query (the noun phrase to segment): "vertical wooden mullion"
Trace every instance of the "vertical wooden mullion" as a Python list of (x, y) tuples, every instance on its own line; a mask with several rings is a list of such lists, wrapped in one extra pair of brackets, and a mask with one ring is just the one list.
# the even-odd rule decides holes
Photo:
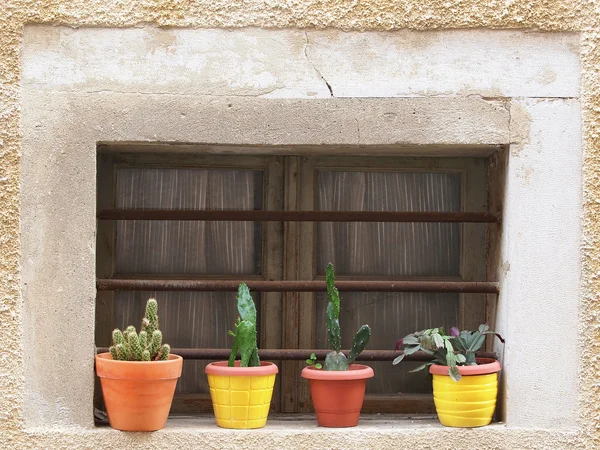
[[(309, 222), (301, 222), (299, 232), (299, 275), (302, 280), (313, 280), (316, 276), (316, 260), (315, 256), (316, 232), (317, 223)], [(315, 348), (316, 342), (316, 294), (312, 292), (300, 292), (298, 339), (299, 348)], [(315, 198), (316, 194), (315, 182), (316, 180), (315, 159), (306, 157), (302, 159), (299, 177), (299, 210), (316, 210)], [(298, 394), (298, 406), (299, 412), (310, 412), (310, 396), (309, 385), (308, 381), (303, 381)]]
[[(113, 278), (115, 271), (115, 221), (97, 221), (96, 248), (96, 278)], [(97, 160), (97, 209), (107, 209), (115, 207), (115, 190), (116, 176), (111, 155), (99, 153)], [(96, 317), (95, 340), (97, 346), (108, 346), (111, 341), (111, 333), (114, 326), (114, 291), (98, 291), (96, 302)]]
[[(283, 294), (278, 292), (265, 292), (261, 294), (260, 337), (260, 348), (281, 348), (282, 344)], [(283, 222), (263, 222), (263, 279), (268, 280), (281, 280), (283, 276)], [(267, 170), (265, 174), (266, 178), (265, 184), (266, 188), (264, 210), (281, 210), (283, 206), (283, 187), (284, 177), (282, 157), (269, 157)], [(282, 399), (281, 392), (281, 377), (277, 377), (272, 402), (272, 412), (281, 412)], [(282, 361), (275, 361), (280, 367)]]
[[(486, 258), (484, 250), (486, 246), (486, 224), (462, 223), (461, 254), (461, 278), (465, 281), (482, 281), (486, 279)], [(467, 168), (463, 173), (462, 210), (472, 212), (486, 212), (488, 208), (487, 169), (484, 158), (467, 160)], [(473, 330), (486, 321), (486, 294), (459, 294), (459, 328)]]
[[(282, 332), (283, 348), (298, 348), (299, 298), (299, 292), (286, 292), (283, 296), (283, 328)], [(283, 361), (281, 365), (282, 369), (281, 379), (282, 389), (282, 406), (281, 411), (289, 413), (298, 412), (298, 392), (300, 363), (296, 361)], [(297, 280), (299, 275), (299, 247), (298, 243), (299, 237), (299, 222), (284, 222), (284, 280)], [(286, 157), (284, 167), (284, 210), (297, 210), (299, 206), (298, 197), (298, 179), (299, 157)]]

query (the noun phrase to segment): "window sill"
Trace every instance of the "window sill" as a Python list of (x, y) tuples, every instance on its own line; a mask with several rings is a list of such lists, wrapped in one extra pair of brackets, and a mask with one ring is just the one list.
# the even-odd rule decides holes
[(448, 428), (441, 425), (435, 416), (427, 415), (363, 414), (359, 425), (353, 428), (319, 428), (313, 415), (272, 415), (264, 428), (253, 430), (235, 430), (218, 428), (211, 413), (198, 416), (173, 416), (163, 430), (150, 433), (131, 433), (114, 430), (107, 426), (88, 428), (46, 428), (26, 430), (26, 439), (34, 448), (87, 448), (93, 440), (95, 448), (146, 448), (150, 446), (157, 448), (179, 450), (187, 448), (238, 448), (268, 450), (272, 449), (321, 448), (377, 449), (394, 448), (410, 448), (416, 450), (431, 448), (432, 443), (439, 442), (449, 444), (441, 447), (456, 449), (491, 448), (570, 448), (572, 443), (579, 437), (577, 430), (565, 430), (524, 428), (508, 428), (506, 424), (497, 422), (485, 427), (468, 429)]
[[(278, 434), (288, 432), (310, 435), (315, 432), (340, 433), (346, 434), (353, 431), (364, 433), (374, 432), (379, 433), (390, 431), (396, 432), (438, 429), (452, 430), (440, 424), (436, 415), (379, 414), (362, 414), (358, 427), (339, 429), (318, 427), (314, 414), (271, 414), (264, 428), (251, 430), (242, 430), (228, 429), (217, 427), (213, 414), (202, 414), (197, 416), (180, 415), (170, 417), (165, 428), (158, 433), (173, 433), (189, 432), (193, 434), (198, 432), (211, 433), (263, 433), (267, 434), (272, 432)], [(495, 422), (485, 428), (493, 427), (497, 428), (505, 425), (500, 422)], [(96, 427), (100, 430), (112, 430), (107, 424)]]

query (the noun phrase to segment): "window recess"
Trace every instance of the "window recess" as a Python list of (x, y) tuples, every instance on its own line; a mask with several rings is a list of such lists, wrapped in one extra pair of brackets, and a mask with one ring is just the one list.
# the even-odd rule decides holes
[(342, 338), (350, 339), (359, 323), (367, 322), (374, 328), (371, 343), (358, 359), (372, 362), (377, 377), (368, 386), (364, 410), (370, 412), (427, 413), (434, 411), (428, 382), (424, 375), (407, 373), (417, 363), (431, 358), (421, 353), (406, 358), (400, 369), (389, 363), (398, 353), (393, 350), (395, 340), (416, 329), (437, 325), (473, 328), (491, 315), (489, 297), (498, 293), (498, 283), (486, 280), (486, 228), (501, 219), (487, 210), (487, 165), (484, 158), (433, 158), (182, 155), (98, 153), (98, 199), (97, 344), (101, 350), (109, 344), (110, 330), (139, 320), (146, 297), (157, 296), (161, 310), (161, 327), (174, 352), (187, 359), (172, 411), (188, 413), (211, 411), (203, 370), (208, 360), (227, 359), (230, 349), (227, 333), (236, 316), (233, 294), (242, 280), (250, 286), (259, 309), (259, 353), (262, 359), (278, 362), (281, 371), (274, 395), (274, 412), (302, 412), (310, 410), (308, 387), (301, 384), (299, 374), (305, 358), (314, 351), (320, 359), (327, 354), (324, 321), (325, 294), (324, 265), (331, 260), (336, 268), (336, 285), (342, 293)]

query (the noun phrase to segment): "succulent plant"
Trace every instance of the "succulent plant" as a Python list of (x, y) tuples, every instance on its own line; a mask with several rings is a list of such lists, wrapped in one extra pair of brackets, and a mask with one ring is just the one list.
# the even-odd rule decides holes
[(320, 369), (322, 368), (322, 364), (318, 363), (315, 353), (311, 353), (310, 357), (305, 360), (306, 364), (314, 366), (316, 369)]
[(170, 346), (167, 344), (162, 344), (162, 333), (159, 329), (158, 312), (157, 300), (151, 298), (147, 301), (145, 317), (142, 320), (140, 332), (138, 335), (135, 327), (131, 325), (127, 327), (124, 331), (117, 329), (113, 330), (112, 335), (113, 344), (109, 349), (111, 355), (114, 360), (130, 361), (146, 361), (167, 360), (170, 352)]
[(505, 342), (500, 334), (490, 331), (488, 324), (481, 324), (476, 331), (464, 330), (460, 331), (455, 327), (450, 328), (450, 335), (446, 335), (442, 328), (427, 329), (410, 334), (399, 340), (396, 344), (396, 350), (402, 349), (403, 353), (394, 359), (393, 364), (397, 364), (403, 360), (405, 356), (421, 351), (433, 356), (433, 360), (418, 367), (410, 372), (416, 372), (434, 364), (448, 366), (448, 375), (455, 381), (459, 381), (462, 377), (457, 366), (476, 365), (476, 352), (481, 348), (488, 334), (493, 334), (503, 343)]
[(334, 269), (332, 263), (328, 263), (326, 270), (326, 280), (328, 299), (329, 300), (326, 311), (326, 320), (328, 340), (333, 350), (333, 351), (326, 355), (323, 370), (330, 371), (343, 371), (348, 370), (350, 364), (354, 361), (367, 345), (371, 335), (371, 328), (367, 325), (362, 325), (357, 332), (353, 339), (352, 346), (347, 357), (340, 351), (341, 347), (341, 332), (340, 328), (339, 317), (341, 306), (340, 298), (338, 289), (334, 285), (335, 280)]
[(235, 325), (235, 332), (230, 330), (229, 334), (234, 337), (231, 353), (228, 362), (228, 366), (233, 367), (236, 358), (239, 352), (241, 358), (240, 367), (255, 367), (260, 365), (257, 344), (257, 328), (256, 324), (257, 316), (256, 308), (248, 287), (245, 283), (241, 283), (238, 288), (237, 305), (239, 316)]

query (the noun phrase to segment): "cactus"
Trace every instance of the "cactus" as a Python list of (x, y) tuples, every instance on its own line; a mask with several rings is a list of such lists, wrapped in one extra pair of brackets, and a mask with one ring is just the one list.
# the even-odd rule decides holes
[(115, 352), (117, 356), (116, 360), (129, 360), (128, 353), (125, 349), (125, 344), (116, 344), (116, 345), (110, 348), (111, 355), (113, 354), (113, 350), (112, 350), (114, 347), (114, 354)]
[(240, 367), (255, 367), (260, 365), (260, 361), (258, 355), (256, 317), (257, 319), (256, 307), (246, 284), (242, 283), (238, 288), (237, 307), (240, 316), (235, 324), (235, 332), (230, 330), (229, 334), (234, 337), (232, 348), (228, 362), (228, 367), (233, 367), (236, 358), (239, 352), (241, 358)]
[(357, 332), (353, 339), (352, 346), (349, 353), (348, 358), (348, 364), (352, 363), (365, 348), (369, 341), (371, 333), (370, 327), (367, 325), (362, 325)]
[(151, 355), (153, 354), (157, 354), (159, 351), (161, 347), (162, 343), (162, 332), (159, 330), (155, 330), (152, 335), (152, 338), (149, 344), (148, 349), (150, 351)]
[(329, 263), (326, 269), (326, 282), (329, 301), (326, 311), (326, 322), (329, 342), (333, 350), (326, 357), (323, 370), (336, 371), (343, 371), (348, 370), (349, 366), (358, 356), (364, 349), (368, 343), (371, 333), (369, 325), (362, 325), (356, 334), (353, 339), (352, 347), (347, 358), (340, 350), (341, 346), (341, 339), (339, 317), (341, 307), (339, 293), (338, 289), (334, 287), (335, 278), (333, 265)]
[(131, 361), (150, 361), (167, 360), (170, 352), (170, 345), (162, 343), (162, 332), (158, 329), (159, 325), (158, 318), (158, 307), (156, 299), (149, 299), (146, 306), (146, 313), (142, 321), (140, 334), (138, 334), (135, 327), (131, 325), (126, 328), (123, 332), (118, 329), (113, 330), (112, 335), (113, 345), (109, 348), (112, 358), (116, 360)]
[(341, 352), (334, 351), (327, 354), (324, 364), (324, 370), (331, 371), (345, 371), (349, 369), (348, 361), (345, 355)]
[(157, 360), (167, 360), (170, 353), (170, 346), (167, 344), (163, 344), (160, 348), (159, 352), (155, 358)]
[(136, 332), (129, 332), (129, 346), (131, 353), (131, 359), (134, 361), (142, 361), (142, 354), (143, 350), (140, 344), (139, 338)]
[(330, 262), (326, 269), (326, 283), (329, 302), (326, 311), (326, 322), (329, 342), (335, 352), (339, 352), (341, 347), (341, 340), (339, 319), (340, 305), (339, 291), (334, 287), (334, 273), (333, 266)]

